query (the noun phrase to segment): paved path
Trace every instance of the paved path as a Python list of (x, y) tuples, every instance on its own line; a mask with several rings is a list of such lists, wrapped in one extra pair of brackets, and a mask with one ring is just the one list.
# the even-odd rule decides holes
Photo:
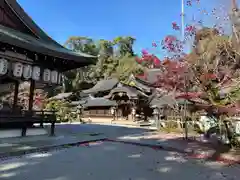
[(39, 149), (43, 150), (48, 149), (52, 147), (60, 146), (66, 144), (78, 143), (86, 141), (92, 141), (96, 139), (102, 139), (106, 137), (109, 138), (116, 138), (125, 135), (142, 133), (146, 131), (145, 129), (113, 126), (105, 125), (95, 125), (89, 124), (91, 125), (73, 124), (62, 124), (56, 126), (56, 137), (50, 137), (46, 135), (42, 136), (36, 136), (21, 138), (14, 138), (0, 139), (0, 158), (5, 157), (11, 155), (15, 155), (37, 151)]
[[(157, 150), (152, 148), (113, 142), (105, 141), (98, 143), (93, 143), (90, 147), (82, 146), (68, 147), (70, 148), (47, 151), (46, 153), (34, 153), (11, 159), (0, 159), (0, 179), (23, 180), (29, 179), (40, 180), (74, 180), (78, 179), (91, 180), (99, 179), (114, 180), (135, 180), (182, 179), (191, 180), (194, 176), (194, 179), (214, 179), (218, 180), (225, 179), (234, 180), (240, 177), (240, 165), (228, 166), (218, 162), (214, 162), (192, 159), (176, 152)], [(99, 138), (99, 136), (88, 136), (89, 134), (100, 133), (100, 137), (105, 137), (111, 139), (151, 144), (174, 145), (176, 141), (179, 143), (179, 135), (157, 135), (149, 129), (117, 126), (99, 125), (93, 125), (65, 124), (56, 126), (57, 142), (68, 143), (70, 140), (75, 142), (78, 141)], [(46, 139), (33, 142), (31, 138), (23, 138), (19, 143), (26, 144), (35, 143), (35, 147), (40, 144), (44, 145)], [(53, 141), (48, 136), (46, 141)], [(12, 143), (18, 143), (16, 141), (12, 139)]]
[(203, 162), (185, 158), (180, 154), (171, 152), (155, 150), (147, 147), (140, 147), (136, 146), (110, 142), (97, 142), (88, 147), (85, 146), (75, 147), (63, 150), (41, 154), (37, 153), (14, 159), (2, 161), (0, 165), (0, 179), (5, 180), (24, 180), (28, 179), (41, 180), (75, 180), (79, 179), (90, 180), (102, 179), (107, 180), (157, 180), (162, 179), (177, 180), (181, 179), (188, 180), (206, 180), (238, 180), (240, 175), (240, 170), (238, 166), (230, 167), (226, 167), (219, 163)]
[[(144, 128), (128, 127), (113, 125), (79, 124), (62, 124), (56, 126), (56, 137), (40, 137), (40, 139), (37, 137), (24, 138), (20, 139), (20, 141), (18, 137), (15, 141), (12, 139), (4, 142), (0, 140), (0, 157), (2, 152), (8, 152), (12, 151), (39, 148), (43, 146), (54, 146), (62, 144), (65, 144), (90, 140), (106, 138), (114, 140), (118, 140), (130, 142), (134, 142), (146, 144), (151, 145), (156, 145), (161, 146), (168, 150), (174, 149), (179, 152), (194, 152), (198, 154), (197, 156), (202, 156), (202, 152), (208, 156), (214, 155), (214, 158), (217, 159), (222, 158), (222, 154), (223, 155), (232, 161), (232, 158), (235, 162), (229, 162), (232, 163), (236, 163), (238, 160), (240, 163), (240, 152), (230, 152), (234, 154), (229, 156), (229, 151), (225, 151), (214, 153), (217, 151), (207, 145), (209, 144), (198, 142), (199, 141), (187, 142), (182, 139), (182, 135), (176, 134), (155, 133), (155, 131), (148, 129)], [(89, 134), (95, 134), (98, 133), (98, 135), (94, 136), (89, 136)]]

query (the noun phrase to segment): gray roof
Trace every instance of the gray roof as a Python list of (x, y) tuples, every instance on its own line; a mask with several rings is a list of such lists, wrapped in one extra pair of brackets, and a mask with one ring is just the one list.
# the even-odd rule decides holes
[(116, 101), (105, 99), (107, 98), (91, 98), (89, 97), (88, 99), (84, 99), (79, 101), (72, 101), (70, 104), (74, 106), (79, 106), (84, 108), (93, 107), (106, 107), (117, 106), (117, 105)]
[(137, 81), (135, 77), (132, 75), (131, 75), (128, 80), (126, 84), (127, 84), (131, 86), (135, 87), (147, 93), (150, 93), (151, 92), (151, 88), (148, 86), (144, 84), (139, 81)]
[(120, 87), (117, 87), (111, 90), (111, 92), (105, 97), (109, 98), (115, 93), (126, 93), (128, 97), (134, 99), (138, 97), (138, 95), (142, 95), (147, 97), (147, 95), (146, 95), (135, 88), (128, 86), (124, 86)]
[(73, 94), (73, 92), (70, 92), (66, 93), (62, 93), (58, 94), (55, 96), (50, 98), (50, 99), (55, 100), (60, 100), (65, 99), (69, 97)]
[(86, 103), (84, 104), (83, 105), (84, 108), (93, 107), (103, 106), (108, 107), (113, 106), (117, 106), (117, 105), (116, 101), (109, 100), (105, 98), (95, 98), (93, 99), (88, 99)]
[(159, 69), (149, 69), (144, 73), (146, 74), (146, 78), (138, 77), (136, 78), (142, 81), (147, 83), (152, 84), (156, 83), (158, 80), (158, 76), (162, 71)]
[(173, 96), (167, 95), (165, 95), (161, 97), (155, 97), (151, 100), (150, 105), (154, 107), (160, 107), (167, 106), (174, 107), (174, 106), (176, 103), (176, 101)]
[(93, 87), (89, 89), (83, 91), (83, 93), (88, 93), (88, 94), (100, 92), (109, 91), (113, 89), (115, 87), (116, 87), (119, 82), (119, 80), (115, 78), (113, 78), (111, 79), (98, 81), (96, 85)]
[(78, 101), (74, 101), (70, 102), (70, 105), (75, 106), (81, 106), (87, 102), (87, 100), (82, 100)]
[[(150, 102), (150, 106), (155, 107), (159, 107), (168, 106), (172, 108), (175, 106), (173, 105), (182, 105), (186, 102), (185, 101), (184, 99), (175, 99), (173, 95), (165, 95), (161, 97), (158, 97), (156, 96), (152, 98)], [(187, 100), (186, 101), (187, 104), (193, 104)]]

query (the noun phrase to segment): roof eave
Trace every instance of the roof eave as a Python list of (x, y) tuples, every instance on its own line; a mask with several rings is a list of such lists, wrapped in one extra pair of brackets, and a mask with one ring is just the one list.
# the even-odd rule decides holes
[[(75, 67), (72, 68), (76, 68), (86, 66), (92, 64), (93, 64), (96, 62), (96, 58), (90, 57), (77, 56), (75, 55), (63, 53), (56, 51), (55, 51), (42, 47), (41, 48), (37, 46), (31, 45), (27, 45), (29, 44), (25, 43), (11, 39), (10, 38), (3, 35), (1, 36), (0, 37), (0, 41), (4, 43), (8, 44), (21, 48), (29, 50), (33, 52), (39, 53), (51, 56), (57, 58), (73, 61), (74, 61), (73, 63)], [(65, 69), (68, 70), (70, 69)], [(12, 43), (9, 43), (10, 42)], [(76, 67), (77, 66), (79, 67)], [(64, 70), (64, 67), (63, 68)]]
[(44, 40), (48, 42), (56, 45), (60, 47), (64, 47), (63, 46), (54, 40), (43, 31), (33, 20), (24, 10), (19, 3), (15, 0), (5, 0), (5, 1), (10, 8), (12, 9), (15, 14), (28, 29), (39, 38)]

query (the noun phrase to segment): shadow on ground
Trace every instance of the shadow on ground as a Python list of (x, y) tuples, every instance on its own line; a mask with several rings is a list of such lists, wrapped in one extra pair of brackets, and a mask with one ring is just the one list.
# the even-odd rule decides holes
[[(37, 153), (26, 155), (20, 158), (9, 159), (1, 162), (0, 169), (0, 178), (4, 180), (24, 180), (28, 179), (41, 180), (74, 180), (78, 179), (91, 180), (101, 179), (118, 180), (135, 180), (182, 179), (190, 180), (193, 176), (195, 180), (210, 179), (229, 179), (236, 180), (240, 175), (239, 166), (226, 166), (223, 164), (211, 161), (205, 161), (190, 158), (184, 154), (177, 152), (173, 148), (166, 151), (161, 150), (156, 146), (170, 146), (174, 143), (183, 143), (182, 137), (166, 135), (164, 139), (162, 134), (157, 134), (150, 130), (146, 129), (99, 125), (58, 125), (55, 132), (65, 135), (71, 134), (96, 133), (104, 134), (109, 139), (128, 142), (138, 142), (142, 144), (148, 144), (148, 146), (142, 146), (106, 141), (102, 141), (59, 150), (51, 151), (44, 153)], [(202, 151), (208, 151), (209, 144), (193, 141), (185, 142), (187, 148), (201, 148)]]
[(57, 133), (62, 134), (66, 134), (66, 132), (73, 134), (91, 134), (95, 135), (102, 134), (108, 138), (114, 140), (120, 140), (130, 142), (135, 142), (157, 146), (161, 147), (162, 145), (165, 150), (169, 150), (176, 151), (180, 153), (184, 153), (188, 152), (190, 154), (194, 152), (199, 153), (208, 151), (210, 154), (209, 160), (219, 160), (222, 154), (230, 153), (232, 155), (240, 156), (240, 150), (232, 150), (229, 146), (216, 143), (203, 142), (200, 138), (201, 137), (191, 136), (190, 135), (189, 140), (186, 141), (182, 135), (169, 133), (170, 134), (162, 133), (158, 133), (154, 130), (143, 128), (127, 127), (112, 125), (85, 124), (81, 125), (75, 124), (67, 124), (63, 125), (58, 125), (57, 129)]
[(162, 151), (156, 150), (152, 148), (135, 146), (127, 144), (112, 142), (97, 142), (86, 146), (82, 146), (41, 154), (36, 153), (22, 157), (23, 158), (9, 160), (1, 163), (0, 168), (1, 179), (6, 180), (23, 180), (27, 179), (42, 180), (74, 180), (78, 179), (93, 180), (99, 179), (120, 180), (147, 180), (170, 179), (174, 180), (179, 178), (189, 180), (193, 177), (197, 180), (204, 179), (229, 179), (236, 180), (240, 173), (238, 167), (225, 167), (220, 164), (211, 162), (206, 162), (189, 159), (176, 152)]

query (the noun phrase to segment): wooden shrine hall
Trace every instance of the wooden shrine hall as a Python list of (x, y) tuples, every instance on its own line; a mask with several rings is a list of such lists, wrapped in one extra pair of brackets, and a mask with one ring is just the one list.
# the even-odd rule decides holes
[[(35, 122), (40, 120), (33, 111), (33, 107), (34, 91), (36, 83), (51, 85), (58, 85), (62, 83), (62, 73), (69, 70), (89, 65), (95, 63), (96, 57), (87, 54), (74, 52), (65, 48), (56, 42), (40, 29), (15, 0), (1, 0), (0, 3), (0, 87), (8, 83), (13, 83), (15, 87), (14, 94), (13, 103), (10, 110), (6, 111), (0, 110), (0, 127), (14, 127), (17, 123), (17, 127), (20, 125), (23, 129), (23, 136), (26, 132), (26, 127), (31, 125)], [(29, 103), (27, 112), (22, 112), (18, 107), (18, 95), (19, 83), (27, 80), (30, 84)]]

